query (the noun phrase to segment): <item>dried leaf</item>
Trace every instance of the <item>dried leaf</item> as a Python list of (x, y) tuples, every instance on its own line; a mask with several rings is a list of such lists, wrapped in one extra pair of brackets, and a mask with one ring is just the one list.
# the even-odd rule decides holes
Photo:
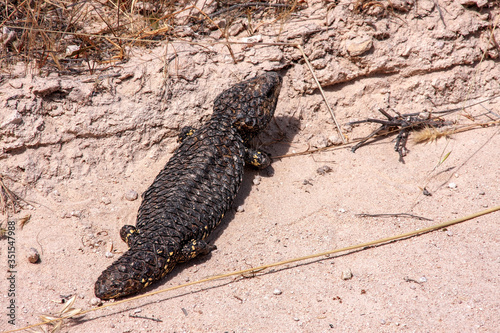
[(63, 314), (68, 311), (72, 307), (75, 302), (76, 298), (76, 295), (73, 295), (66, 303), (61, 310), (60, 314)]
[(65, 318), (70, 318), (75, 316), (79, 314), (82, 310), (83, 309), (75, 308), (71, 308), (63, 314)]
[(54, 326), (52, 330), (51, 329), (51, 333), (53, 333), (59, 330), (62, 326), (62, 320), (58, 321), (57, 321)]
[(48, 315), (39, 315), (39, 318), (44, 322), (49, 322), (53, 320), (57, 320), (61, 318), (60, 317), (56, 317)]
[(447, 153), (444, 157), (439, 163), (438, 166), (444, 163), (451, 153), (451, 151)]
[(19, 219), (19, 224), (21, 231), (25, 225), (29, 222), (31, 218), (31, 214), (29, 214)]

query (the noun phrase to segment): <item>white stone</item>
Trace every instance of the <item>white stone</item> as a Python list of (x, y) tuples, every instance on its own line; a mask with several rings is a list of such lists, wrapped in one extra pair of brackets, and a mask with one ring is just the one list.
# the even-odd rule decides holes
[(363, 36), (365, 37), (357, 37), (351, 40), (346, 41), (345, 43), (347, 52), (348, 52), (350, 56), (360, 56), (371, 49), (373, 45), (372, 38), (368, 36)]

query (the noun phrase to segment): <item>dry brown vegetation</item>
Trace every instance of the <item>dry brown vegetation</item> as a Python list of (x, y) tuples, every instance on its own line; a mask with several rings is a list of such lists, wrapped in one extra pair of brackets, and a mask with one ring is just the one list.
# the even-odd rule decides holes
[[(105, 70), (108, 66), (118, 64), (127, 59), (127, 50), (131, 47), (139, 45), (147, 46), (158, 41), (173, 39), (193, 40), (198, 36), (206, 35), (212, 30), (219, 29), (222, 35), (227, 35), (228, 29), (235, 18), (242, 16), (248, 18), (248, 29), (252, 29), (252, 16), (269, 13), (278, 19), (298, 8), (296, 0), (290, 0), (273, 3), (236, 1), (218, 1), (206, 7), (205, 1), (175, 1), (169, 0), (155, 1), (151, 0), (139, 1), (134, 0), (72, 1), (57, 0), (47, 1), (9, 1), (5, 0), (0, 3), (0, 26), (1, 32), (0, 67), (6, 70), (10, 64), (20, 61), (30, 63), (31, 67), (42, 72), (54, 70), (64, 73), (92, 73), (97, 70)], [(214, 17), (222, 18), (219, 25), (213, 21)]]

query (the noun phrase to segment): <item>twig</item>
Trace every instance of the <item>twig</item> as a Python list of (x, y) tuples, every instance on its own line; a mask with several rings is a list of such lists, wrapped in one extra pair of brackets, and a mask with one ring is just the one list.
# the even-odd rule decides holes
[[(308, 148), (304, 151), (271, 157), (274, 159), (278, 159), (298, 156), (307, 155), (329, 150), (343, 149), (344, 147), (352, 145), (356, 142), (362, 141), (364, 139), (356, 139), (351, 143), (344, 144), (313, 149)], [(453, 134), (460, 133), (475, 129), (480, 127), (482, 128), (486, 127), (493, 126), (500, 124), (500, 120), (477, 124), (467, 125), (458, 125), (452, 129)], [(391, 130), (384, 134), (388, 135), (398, 131), (398, 129), (395, 130)]]
[(406, 282), (411, 282), (416, 283), (420, 285), (424, 284), (423, 283), (423, 282), (418, 281), (414, 279), (408, 278), (410, 277), (405, 277), (404, 280)]
[[(365, 138), (364, 138), (351, 149), (354, 153), (357, 149), (366, 144), (367, 141), (373, 137), (380, 135), (387, 135), (389, 133), (399, 132), (396, 138), (396, 141), (394, 149), (399, 155), (399, 161), (404, 164), (404, 157), (407, 154), (408, 150), (406, 146), (408, 140), (409, 132), (413, 130), (419, 130), (428, 127), (436, 128), (451, 124), (451, 123), (438, 118), (434, 118), (429, 115), (427, 118), (422, 118), (418, 113), (406, 114), (401, 115), (397, 112), (397, 116), (391, 116), (382, 109), (377, 110), (384, 115), (388, 120), (375, 119), (369, 118), (365, 120), (349, 122), (348, 124), (351, 125), (363, 123), (377, 123), (382, 125)], [(454, 111), (448, 111), (447, 113), (456, 112)]]
[(257, 2), (249, 2), (251, 3), (238, 4), (222, 9), (216, 12), (209, 15), (209, 18), (213, 18), (217, 16), (225, 13), (231, 11), (242, 8), (255, 7), (264, 7), (285, 8), (289, 8), (293, 5), (283, 4), (261, 3)]
[[(496, 95), (485, 99), (480, 101), (475, 102), (471, 104), (465, 106), (439, 111), (431, 112), (431, 114), (437, 114), (448, 115), (455, 112), (464, 110), (466, 108), (473, 107), (471, 106), (479, 105), (483, 103), (494, 99), (500, 97), (500, 95)], [(414, 113), (404, 114), (404, 116), (417, 116), (422, 112), (418, 112)]]
[(16, 213), (18, 208), (21, 208), (20, 201), (26, 202), (22, 199), (22, 198), (8, 188), (3, 181), (3, 177), (0, 173), (0, 212), (5, 213), (8, 209), (10, 205), (12, 209)]
[(437, 8), (440, 18), (443, 24), (445, 29), (447, 28), (447, 26), (445, 22), (444, 17), (443, 15), (440, 7), (437, 0), (433, 0), (434, 3), (436, 8)]
[(324, 101), (329, 111), (331, 116), (334, 121), (338, 131), (339, 135), (341, 138), (343, 143), (345, 144), (346, 142), (343, 134), (334, 114), (334, 113), (329, 104), (322, 88), (307, 57), (301, 45), (300, 44), (296, 44), (297, 49), (298, 48), (302, 55), (315, 81), (321, 94)]
[(363, 217), (409, 217), (414, 218), (419, 220), (432, 221), (434, 220), (427, 218), (411, 214), (407, 213), (396, 213), (390, 214), (392, 213), (374, 214), (370, 214), (363, 213), (359, 214), (356, 214), (356, 216)]
[(144, 316), (136, 315), (129, 314), (129, 317), (132, 318), (137, 318), (151, 320), (157, 322), (164, 322), (161, 319), (149, 317)]

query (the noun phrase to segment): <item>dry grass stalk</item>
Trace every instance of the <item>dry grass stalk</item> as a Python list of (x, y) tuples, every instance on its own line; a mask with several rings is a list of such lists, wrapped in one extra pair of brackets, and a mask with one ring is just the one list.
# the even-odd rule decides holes
[[(0, 239), (1, 239), (6, 236), (8, 230), (4, 227), (4, 224), (3, 222), (0, 222)], [(5, 222), (6, 222), (9, 220), (7, 219)], [(6, 226), (7, 226), (7, 222), (5, 225)]]
[(15, 213), (19, 212), (21, 208), (20, 202), (24, 200), (20, 197), (9, 189), (5, 184), (3, 180), (4, 176), (0, 174), (0, 213), (4, 214), (11, 210)]
[(500, 124), (500, 120), (485, 122), (466, 125), (456, 125), (451, 128), (439, 128), (427, 127), (413, 134), (413, 139), (415, 143), (424, 143), (436, 141), (440, 138), (444, 137), (449, 138), (454, 134), (465, 132), (471, 130), (480, 128), (484, 128), (493, 126), (497, 126)]
[[(77, 308), (73, 308), (76, 299), (76, 295), (74, 295), (65, 304), (57, 315), (40, 315), (39, 317), (42, 322), (37, 325), (32, 326), (28, 329), (32, 332), (39, 333), (56, 332), (60, 330), (63, 326), (64, 320), (74, 318), (81, 315), (83, 311)], [(40, 330), (33, 330), (32, 328), (36, 326), (40, 326)]]
[[(287, 154), (273, 157), (273, 159), (278, 159), (299, 156), (313, 154), (318, 153), (324, 151), (328, 151), (332, 150), (343, 149), (346, 147), (351, 146), (361, 141), (363, 139), (356, 139), (348, 143), (344, 144), (313, 149), (309, 147), (303, 151), (295, 153)], [(455, 125), (452, 129), (448, 129), (444, 132), (449, 136), (459, 133), (481, 128), (500, 125), (500, 120), (483, 123), (479, 123), (470, 125)], [(438, 135), (434, 133), (425, 133), (422, 135), (429, 137), (421, 142), (429, 142), (431, 137), (436, 135), (436, 140), (446, 135)], [(383, 134), (388, 135), (398, 132), (398, 130), (392, 130)], [(418, 134), (418, 131), (412, 135)]]
[(329, 104), (322, 88), (315, 74), (311, 64), (310, 63), (302, 47), (300, 44), (296, 44), (297, 49), (298, 48), (302, 55), (306, 63), (308, 68), (310, 71), (321, 94), (326, 106), (329, 111), (331, 116), (334, 121), (339, 135), (342, 140), (342, 141), (345, 145), (346, 141), (345, 138), (341, 130), (341, 128), (336, 118), (334, 113)]
[[(155, 43), (168, 39), (177, 39), (175, 28), (189, 23), (189, 28), (206, 29), (203, 22), (207, 22), (220, 31), (231, 54), (233, 54), (227, 35), (228, 24), (223, 30), (212, 19), (215, 13), (211, 15), (205, 13), (202, 8), (198, 8), (187, 1), (162, 0), (158, 1), (148, 0), (128, 0), (97, 2), (98, 1), (69, 2), (65, 0), (35, 1), (24, 0), (17, 4), (8, 1), (0, 3), (0, 29), (6, 29), (6, 34), (13, 34), (0, 50), (0, 68), (6, 68), (21, 60), (25, 62), (38, 71), (56, 70), (65, 73), (92, 73), (99, 68), (90, 63), (101, 65), (111, 64), (124, 60), (126, 48), (146, 42)], [(289, 4), (273, 4), (269, 6), (262, 3), (251, 3), (251, 7), (276, 8), (284, 8), (283, 21), (293, 11), (297, 9), (297, 0), (291, 0)], [(250, 3), (243, 3), (233, 8), (229, 2), (226, 8), (230, 11), (232, 18), (247, 15), (250, 21), (257, 11), (250, 12), (246, 8)], [(197, 11), (197, 16), (190, 14), (193, 10)], [(282, 13), (277, 12), (278, 18)]]
[(25, 225), (29, 222), (31, 218), (31, 214), (27, 214), (27, 215), (19, 219), (19, 225), (21, 230), (23, 229)]
[(418, 144), (422, 143), (426, 143), (436, 141), (440, 138), (444, 137), (449, 138), (455, 133), (454, 129), (450, 128), (442, 128), (426, 127), (421, 130), (413, 133), (412, 137), (414, 142)]

